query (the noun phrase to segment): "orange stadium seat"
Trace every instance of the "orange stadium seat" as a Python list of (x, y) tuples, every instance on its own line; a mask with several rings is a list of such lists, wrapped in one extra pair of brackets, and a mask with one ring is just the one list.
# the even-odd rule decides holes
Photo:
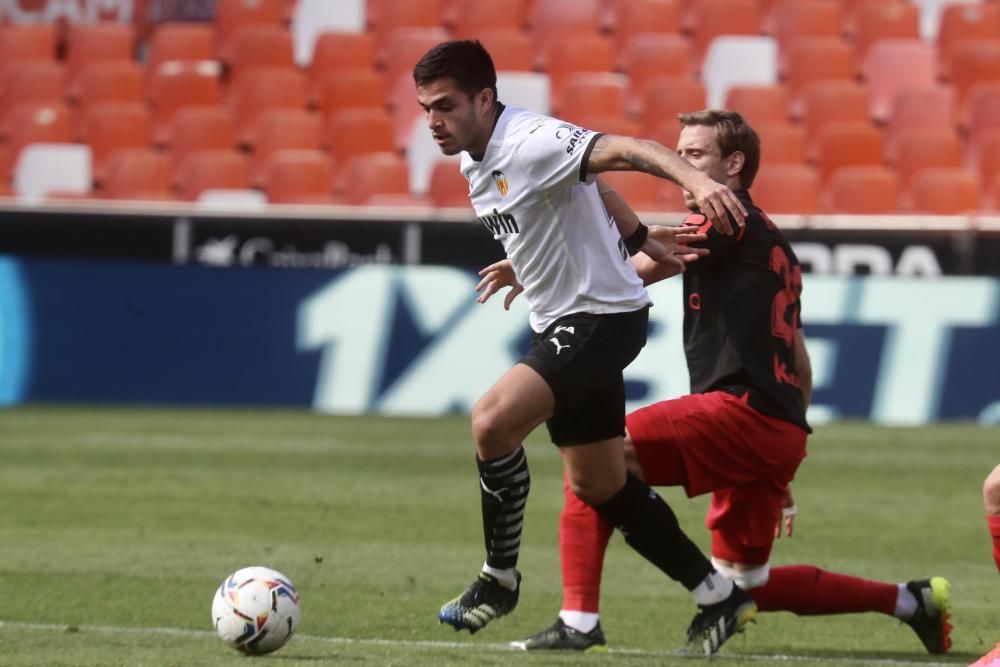
[(419, 203), (410, 196), (409, 187), (409, 170), (406, 160), (393, 152), (377, 152), (353, 156), (343, 170), (343, 199), (350, 205), (411, 205)]
[(365, 153), (384, 152), (392, 152), (395, 148), (392, 118), (384, 111), (377, 112), (367, 109), (348, 109), (337, 113), (330, 118), (325, 129), (325, 138), (333, 160), (335, 192), (343, 188), (341, 181), (350, 160), (354, 157)]
[(58, 103), (63, 100), (64, 92), (65, 73), (63, 65), (54, 61), (44, 61), (28, 60), (12, 62), (1, 74), (0, 87), (5, 93), (0, 99), (0, 138), (7, 136), (7, 117), (11, 109), (16, 105), (30, 102), (47, 103)]
[(173, 180), (178, 184), (180, 198), (191, 201), (197, 200), (205, 190), (216, 189), (247, 189), (249, 185), (249, 165), (246, 157), (231, 149), (221, 150), (202, 150), (191, 152), (178, 166)]
[(616, 50), (620, 53), (625, 45), (637, 35), (656, 35), (663, 37), (680, 34), (680, 3), (676, 0), (611, 0), (606, 3), (605, 18), (601, 24), (614, 35)]
[(94, 181), (101, 185), (107, 170), (108, 158), (117, 150), (131, 148), (149, 148), (151, 141), (151, 126), (150, 115), (145, 105), (137, 103), (124, 103), (109, 102), (92, 105), (81, 118), (82, 138), (92, 149)]
[(761, 141), (761, 162), (766, 165), (781, 164), (801, 164), (806, 162), (808, 145), (805, 128), (801, 125), (794, 125), (786, 121), (780, 122), (767, 122), (753, 125)]
[(968, 111), (967, 134), (970, 146), (974, 149), (980, 145), (983, 135), (1000, 128), (1000, 80), (980, 83), (973, 85), (969, 92), (968, 99)]
[(176, 173), (177, 166), (191, 153), (202, 150), (232, 150), (236, 147), (235, 126), (232, 114), (228, 109), (220, 106), (193, 106), (179, 109), (174, 116), (171, 125), (169, 151), (172, 173)]
[[(327, 119), (338, 111), (351, 108), (383, 108), (386, 103), (384, 93), (384, 84), (381, 77), (372, 69), (341, 69), (327, 74), (323, 79), (318, 98), (318, 107), (323, 117)], [(409, 106), (416, 107), (413, 82), (409, 78), (408, 101)]]
[(862, 63), (862, 73), (871, 93), (871, 116), (881, 123), (888, 119), (896, 93), (905, 88), (915, 86), (931, 86), (937, 81), (937, 65), (936, 54), (932, 46), (919, 39), (883, 39), (873, 44), (869, 49)]
[(214, 31), (211, 25), (203, 23), (168, 22), (159, 24), (155, 27), (149, 40), (146, 58), (147, 73), (151, 77), (162, 64), (171, 61), (198, 61), (215, 59)]
[(415, 65), (426, 52), (439, 43), (448, 39), (447, 34), (442, 28), (400, 28), (395, 31), (393, 39), (387, 44), (379, 63), (386, 89), (386, 94), (390, 93), (398, 78), (404, 75), (412, 77), (412, 70)]
[(690, 77), (691, 69), (690, 47), (687, 38), (680, 35), (638, 34), (631, 37), (617, 53), (617, 68), (629, 78), (629, 106), (630, 112), (641, 115), (641, 106), (642, 92), (650, 80), (657, 77), (678, 79)]
[(55, 60), (57, 43), (55, 26), (50, 23), (5, 23), (0, 25), (0, 69), (9, 63), (20, 60)]
[(979, 39), (960, 42), (951, 50), (950, 69), (951, 84), (955, 90), (959, 112), (959, 122), (967, 125), (969, 118), (968, 105), (972, 88), (979, 83), (1000, 81), (1000, 42)]
[(101, 102), (142, 102), (144, 98), (144, 70), (137, 62), (109, 61), (95, 63), (87, 67), (82, 71), (79, 82), (79, 100), (81, 111), (90, 105)]
[(573, 115), (572, 122), (583, 127), (607, 134), (627, 136), (639, 136), (642, 127), (639, 123), (617, 115), (594, 114)]
[[(665, 122), (679, 128), (677, 117), (679, 113), (701, 110), (705, 107), (706, 97), (705, 89), (702, 83), (686, 79), (681, 80), (658, 78), (650, 81), (643, 93), (642, 135), (655, 135)], [(672, 147), (676, 140), (667, 145)]]
[(786, 123), (789, 119), (789, 95), (786, 87), (779, 84), (772, 85), (735, 85), (729, 88), (726, 97), (725, 108), (738, 112), (753, 126), (763, 123)]
[(934, 167), (921, 170), (914, 175), (906, 195), (907, 207), (915, 213), (942, 215), (963, 214), (973, 213), (979, 209), (981, 198), (981, 188), (977, 174), (971, 170), (960, 167)]
[(72, 25), (69, 30), (66, 47), (67, 82), (67, 93), (72, 98), (78, 97), (79, 89), (79, 80), (82, 72), (89, 64), (104, 61), (132, 61), (135, 41), (134, 29), (131, 25), (114, 22), (82, 23)]
[(379, 8), (377, 23), (371, 31), (375, 38), (376, 56), (388, 46), (395, 38), (397, 31), (403, 31), (415, 29), (442, 29), (442, 0), (408, 0), (404, 2), (382, 2)]
[(551, 104), (552, 114), (573, 122), (574, 117), (590, 115), (600, 115), (624, 118), (626, 114), (626, 99), (627, 79), (623, 75), (610, 73), (583, 73), (570, 76), (563, 89), (562, 98), (559, 105)]
[(689, 13), (691, 25), (692, 43), (692, 60), (696, 69), (700, 69), (700, 65), (711, 41), (718, 36), (727, 35), (760, 35), (762, 19), (756, 0), (694, 0)]
[(237, 140), (239, 144), (252, 146), (256, 139), (257, 121), (266, 110), (277, 108), (302, 109), (306, 107), (305, 75), (294, 69), (261, 67), (255, 69), (254, 75), (240, 81), (234, 97), (235, 101)]
[(896, 141), (900, 135), (913, 128), (934, 128), (938, 127), (951, 128), (956, 127), (954, 93), (950, 87), (935, 84), (930, 86), (906, 87), (898, 91), (894, 99), (885, 129), (886, 154), (889, 160), (893, 159)]
[(892, 170), (880, 165), (868, 165), (866, 166), (848, 166), (839, 168), (833, 173), (821, 194), (821, 209), (829, 213), (852, 214), (858, 215), (871, 214), (892, 214), (898, 211), (898, 178)]
[(988, 189), (984, 203), (987, 210), (991, 210), (995, 212), (1000, 212), (1000, 174), (994, 176), (993, 180), (988, 185)]
[(322, 150), (293, 150), (286, 149), (275, 152), (267, 161), (264, 188), (269, 202), (279, 204), (334, 204), (335, 200), (331, 192), (331, 168), (329, 156)]
[(857, 61), (862, 63), (873, 43), (884, 39), (920, 39), (920, 10), (915, 5), (903, 2), (868, 2), (860, 6), (855, 16), (856, 20), (854, 36), (854, 47)]
[(907, 4), (909, 0), (838, 0), (841, 7), (843, 20), (842, 25), (843, 34), (849, 39), (854, 39), (856, 35), (857, 29), (858, 16), (865, 7), (869, 5), (879, 5), (883, 8), (894, 5), (902, 5)]
[(610, 185), (633, 210), (640, 211), (660, 211), (663, 205), (663, 198), (661, 188), (661, 180), (648, 174), (637, 172), (612, 172), (601, 173), (601, 178)]
[(534, 71), (536, 59), (532, 40), (528, 35), (516, 30), (500, 30), (483, 31), (478, 38), (489, 52), (498, 71)]
[(614, 71), (614, 56), (612, 44), (608, 38), (594, 34), (582, 33), (570, 39), (554, 40), (548, 43), (544, 54), (545, 70), (551, 81), (551, 98), (555, 106), (559, 107), (564, 88), (573, 75), (584, 72), (603, 73)]
[(963, 161), (962, 146), (957, 134), (953, 128), (916, 128), (897, 137), (893, 161), (903, 192), (908, 189), (915, 174), (924, 169), (931, 167), (960, 167)]
[(172, 199), (170, 179), (169, 159), (166, 155), (149, 149), (123, 149), (115, 152), (108, 161), (107, 171), (102, 196), (111, 199), (166, 200)]
[(395, 147), (401, 151), (406, 150), (411, 140), (411, 136), (415, 122), (425, 115), (416, 100), (414, 83), (411, 76), (403, 74), (398, 78), (386, 104), (393, 122)]
[(432, 204), (437, 207), (453, 207), (470, 208), (469, 193), (469, 185), (460, 172), (457, 164), (451, 160), (438, 160), (432, 168), (427, 196)]
[(151, 78), (149, 85), (149, 94), (153, 115), (153, 142), (158, 145), (168, 145), (172, 139), (171, 132), (173, 119), (178, 110), (190, 106), (208, 106), (220, 104), (222, 98), (220, 89), (219, 70), (217, 63), (209, 61), (171, 61), (163, 64)]
[(826, 183), (834, 171), (842, 167), (851, 166), (881, 166), (883, 162), (883, 146), (880, 132), (869, 123), (831, 123), (821, 128), (812, 142), (810, 152), (814, 153), (822, 184)]
[(869, 110), (871, 105), (868, 89), (863, 85), (851, 80), (830, 80), (818, 82), (810, 86), (805, 93), (803, 101), (803, 117), (808, 140), (813, 141), (821, 128), (832, 123), (842, 123), (849, 122), (866, 123), (870, 122)]
[(308, 69), (309, 100), (316, 105), (320, 100), (325, 79), (332, 74), (347, 69), (373, 69), (375, 65), (375, 49), (373, 36), (362, 33), (324, 32), (318, 35), (315, 42), (312, 60)]
[(786, 59), (787, 67), (784, 81), (788, 87), (791, 100), (790, 112), (793, 117), (801, 116), (803, 107), (804, 94), (811, 83), (828, 80), (851, 80), (855, 78), (856, 68), (853, 52), (850, 46), (841, 40), (833, 38), (818, 38), (805, 40), (797, 40), (789, 46)]
[[(980, 137), (978, 146), (971, 148), (972, 160), (979, 174), (983, 184), (990, 185), (1000, 174), (1000, 127), (986, 132)], [(1000, 200), (995, 203), (1000, 206)]]
[(601, 0), (546, 0), (542, 2), (535, 0), (529, 9), (528, 22), (536, 43), (536, 51), (545, 51), (551, 42), (561, 40), (571, 34), (573, 39), (579, 36), (596, 35), (601, 31)]
[(1000, 42), (1000, 4), (995, 3), (966, 3), (945, 5), (941, 10), (939, 28), (937, 36), (937, 47), (942, 73), (946, 76), (950, 75), (947, 69), (955, 45), (969, 40), (982, 39)]
[(458, 39), (478, 38), (479, 34), (485, 31), (500, 30), (520, 30), (526, 19), (526, 0), (463, 0), (451, 3), (451, 7), (444, 12), (443, 23), (452, 30), (454, 37)]
[[(71, 111), (62, 101), (57, 102), (25, 102), (14, 105), (7, 114), (9, 138), (8, 139), (9, 155), (8, 169), (13, 169), (22, 148), (28, 144), (38, 142), (69, 143), (74, 140), (74, 123)], [(9, 182), (11, 174), (9, 170), (0, 180)]]
[(232, 38), (240, 28), (250, 25), (272, 25), (281, 26), (284, 20), (284, 11), (281, 0), (255, 0), (251, 3), (244, 0), (215, 0), (215, 14), (216, 56), (228, 63), (232, 55)]
[[(787, 55), (790, 44), (797, 39), (818, 37), (829, 38), (839, 38), (842, 24), (841, 9), (836, 0), (781, 0), (773, 5), (765, 22), (771, 25), (773, 35), (779, 45), (780, 52)], [(785, 68), (783, 63), (779, 65), (782, 72)]]
[(292, 38), (288, 30), (279, 25), (249, 25), (239, 29), (231, 36), (231, 56), (228, 63), (231, 68), (231, 75), (240, 76), (245, 72), (257, 67), (268, 66), (292, 68), (296, 66), (294, 62)]
[(255, 186), (261, 186), (264, 182), (270, 158), (279, 151), (292, 149), (301, 150), (319, 150), (321, 145), (322, 129), (322, 120), (319, 115), (299, 109), (273, 109), (262, 115), (258, 125), (258, 135), (253, 154), (251, 173), (251, 183)]
[(759, 171), (750, 190), (755, 203), (767, 214), (799, 214), (806, 215), (816, 213), (819, 205), (819, 178), (815, 169), (802, 163), (795, 164), (775, 163), (767, 162)]

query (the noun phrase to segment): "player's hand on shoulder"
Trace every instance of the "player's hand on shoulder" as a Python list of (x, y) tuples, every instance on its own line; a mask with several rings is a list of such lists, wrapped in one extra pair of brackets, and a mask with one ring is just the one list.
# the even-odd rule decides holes
[(689, 188), (689, 192), (694, 196), (698, 209), (711, 221), (713, 226), (722, 233), (728, 235), (734, 234), (744, 223), (748, 212), (730, 188), (715, 181), (706, 175), (693, 189)]
[(479, 271), (481, 278), (475, 289), (481, 294), (477, 297), (477, 303), (486, 303), (490, 297), (504, 287), (510, 287), (511, 289), (504, 298), (504, 310), (509, 310), (513, 301), (524, 289), (517, 279), (512, 263), (508, 258), (487, 266)]

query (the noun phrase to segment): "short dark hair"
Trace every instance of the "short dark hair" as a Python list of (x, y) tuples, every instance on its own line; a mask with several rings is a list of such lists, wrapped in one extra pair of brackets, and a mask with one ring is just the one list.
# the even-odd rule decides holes
[(491, 56), (478, 40), (455, 40), (441, 43), (430, 49), (413, 68), (413, 77), (416, 85), (420, 86), (442, 78), (452, 78), (459, 88), (471, 99), (482, 90), (487, 88), (493, 91), (495, 101), (497, 97), (496, 80), (496, 71)]
[(740, 173), (741, 186), (745, 189), (750, 188), (759, 169), (760, 161), (760, 139), (756, 132), (739, 113), (727, 110), (706, 109), (701, 111), (678, 114), (678, 118), (682, 127), (703, 125), (716, 128), (718, 142), (722, 157), (726, 157), (737, 151), (743, 152), (745, 158), (744, 165)]

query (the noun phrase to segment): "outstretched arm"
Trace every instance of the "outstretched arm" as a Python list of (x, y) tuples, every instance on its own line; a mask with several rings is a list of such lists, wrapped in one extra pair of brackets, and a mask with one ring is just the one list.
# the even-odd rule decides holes
[(654, 141), (618, 135), (605, 134), (596, 139), (588, 157), (587, 171), (594, 174), (609, 171), (639, 171), (673, 181), (693, 195), (700, 211), (710, 219), (714, 227), (725, 234), (732, 234), (735, 230), (731, 220), (742, 226), (747, 215), (745, 207), (728, 187), (715, 181), (705, 173), (694, 168), (673, 151)]

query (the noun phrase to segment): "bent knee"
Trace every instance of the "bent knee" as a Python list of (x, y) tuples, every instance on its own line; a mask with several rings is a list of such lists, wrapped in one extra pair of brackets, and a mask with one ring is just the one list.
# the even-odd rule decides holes
[(987, 513), (994, 515), (1000, 515), (1000, 464), (987, 476), (983, 486), (983, 493), (984, 507)]
[(740, 589), (749, 590), (762, 586), (767, 583), (769, 576), (769, 562), (761, 565), (749, 565), (720, 560), (712, 556), (711, 561), (714, 567), (724, 576), (732, 580)]

